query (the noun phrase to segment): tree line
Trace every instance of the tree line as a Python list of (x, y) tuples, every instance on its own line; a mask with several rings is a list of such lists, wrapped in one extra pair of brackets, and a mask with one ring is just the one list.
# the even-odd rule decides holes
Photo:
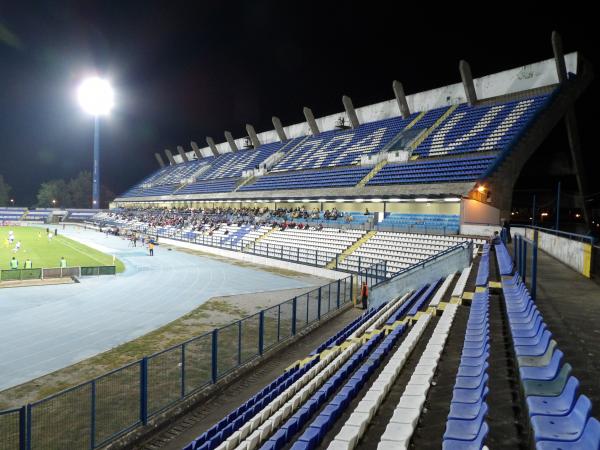
[[(38, 189), (36, 197), (37, 203), (33, 206), (40, 207), (83, 208), (92, 208), (92, 177), (90, 171), (82, 171), (76, 177), (69, 179), (55, 179), (43, 182)], [(12, 188), (4, 179), (0, 174), (0, 206), (11, 206), (10, 201)], [(101, 190), (102, 206), (114, 197), (112, 193), (103, 186)]]

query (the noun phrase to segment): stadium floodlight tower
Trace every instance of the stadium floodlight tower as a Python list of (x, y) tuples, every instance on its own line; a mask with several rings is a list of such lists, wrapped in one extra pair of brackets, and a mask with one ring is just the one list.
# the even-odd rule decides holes
[(107, 80), (97, 77), (92, 77), (84, 80), (80, 85), (78, 89), (78, 96), (80, 104), (83, 110), (94, 117), (94, 141), (93, 172), (92, 176), (93, 180), (93, 184), (92, 188), (93, 192), (92, 205), (94, 209), (100, 208), (100, 169), (99, 165), (100, 151), (100, 117), (108, 115), (114, 105), (114, 94), (111, 85)]

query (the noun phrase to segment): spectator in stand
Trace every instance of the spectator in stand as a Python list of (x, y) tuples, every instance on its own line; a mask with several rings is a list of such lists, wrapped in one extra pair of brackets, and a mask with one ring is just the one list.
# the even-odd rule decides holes
[(368, 286), (366, 281), (363, 281), (361, 288), (361, 298), (362, 308), (363, 310), (367, 310), (368, 306), (368, 299), (369, 291)]
[(369, 215), (370, 213), (367, 207), (365, 210), (364, 216), (365, 215)]

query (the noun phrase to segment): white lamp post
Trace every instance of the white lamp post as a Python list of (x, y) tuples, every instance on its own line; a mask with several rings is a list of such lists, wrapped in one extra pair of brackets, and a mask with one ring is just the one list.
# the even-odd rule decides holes
[(99, 117), (108, 115), (114, 105), (114, 93), (108, 81), (97, 77), (93, 77), (84, 80), (78, 88), (78, 96), (80, 104), (83, 110), (94, 116), (94, 153), (93, 172), (92, 176), (93, 180), (93, 208), (97, 210), (100, 206), (100, 173), (99, 160), (100, 156), (99, 121)]

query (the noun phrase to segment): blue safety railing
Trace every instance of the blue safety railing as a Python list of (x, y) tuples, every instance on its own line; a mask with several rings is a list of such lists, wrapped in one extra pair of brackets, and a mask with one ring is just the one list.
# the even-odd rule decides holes
[[(537, 287), (538, 253), (538, 233), (535, 231), (533, 241), (519, 234), (515, 235), (513, 242), (513, 258), (516, 266), (516, 270), (520, 273), (523, 281), (527, 285), (529, 285), (531, 297), (534, 301), (536, 299)], [(529, 280), (527, 270), (530, 268)], [(528, 257), (532, 260), (528, 263)], [(531, 267), (527, 267), (530, 263)]]
[(596, 238), (592, 236), (562, 231), (554, 229), (540, 227), (538, 226), (523, 224), (515, 224), (514, 227), (517, 228), (526, 228), (550, 234), (557, 236), (562, 237), (580, 242), (584, 242), (592, 244), (596, 241)]
[(306, 328), (353, 301), (353, 276), (349, 275), (252, 315), (131, 363), (94, 379), (21, 407), (0, 412), (0, 449), (30, 450), (39, 448), (64, 449), (94, 449), (104, 446), (137, 427), (147, 424), (150, 419), (192, 395), (216, 383), (239, 368), (252, 361), (279, 344), (295, 336)]

